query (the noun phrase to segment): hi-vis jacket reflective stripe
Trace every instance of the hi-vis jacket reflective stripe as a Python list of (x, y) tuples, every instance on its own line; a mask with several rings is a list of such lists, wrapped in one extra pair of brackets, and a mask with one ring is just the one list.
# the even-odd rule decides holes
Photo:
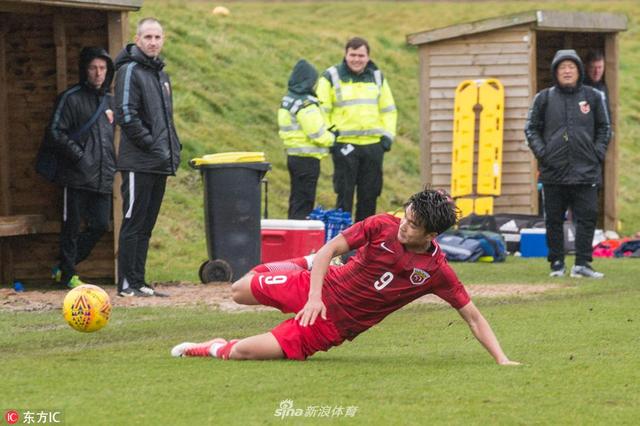
[(325, 117), (318, 105), (316, 98), (309, 96), (304, 100), (285, 96), (282, 101), (282, 107), (278, 111), (279, 136), (283, 141), (288, 155), (293, 155), (321, 159), (328, 155), (328, 147), (334, 143), (334, 135), (328, 131)]
[(319, 79), (317, 93), (322, 109), (327, 115), (330, 124), (335, 126), (339, 133), (338, 142), (365, 145), (379, 142), (381, 136), (386, 136), (393, 141), (396, 133), (397, 111), (389, 85), (381, 72), (371, 61), (361, 75), (352, 74), (344, 62), (328, 69)]

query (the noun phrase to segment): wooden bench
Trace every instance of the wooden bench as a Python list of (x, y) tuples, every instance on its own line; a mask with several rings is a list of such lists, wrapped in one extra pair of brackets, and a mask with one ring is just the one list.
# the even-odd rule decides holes
[(11, 248), (11, 237), (34, 234), (42, 232), (45, 227), (45, 215), (32, 214), (30, 215), (18, 215), (0, 216), (0, 284), (11, 284), (14, 282), (13, 255)]
[(33, 214), (31, 215), (20, 215), (0, 216), (0, 237), (6, 237), (39, 233), (43, 230), (45, 223), (45, 215)]

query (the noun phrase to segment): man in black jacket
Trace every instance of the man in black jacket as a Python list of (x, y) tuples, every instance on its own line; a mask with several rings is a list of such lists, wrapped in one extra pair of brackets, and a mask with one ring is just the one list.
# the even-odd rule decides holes
[(150, 238), (158, 215), (165, 190), (167, 176), (175, 174), (178, 167), (181, 147), (173, 122), (172, 93), (169, 77), (163, 70), (165, 64), (159, 56), (164, 42), (163, 29), (159, 21), (153, 18), (144, 18), (139, 22), (134, 44), (127, 45), (116, 59), (117, 78), (116, 83), (116, 120), (122, 129), (117, 166), (122, 175), (123, 220), (120, 232), (118, 260), (118, 294), (122, 296), (149, 296), (157, 294), (145, 281), (145, 266)]
[(544, 207), (549, 251), (548, 259), (551, 264), (551, 277), (563, 276), (565, 272), (564, 255), (563, 222), (567, 208), (571, 209), (576, 229), (575, 249), (576, 255), (575, 264), (571, 270), (571, 277), (603, 278), (603, 273), (594, 271), (590, 264), (592, 260), (592, 242), (597, 219), (598, 186), (602, 184), (602, 166), (611, 134), (610, 121), (603, 93), (583, 84), (584, 70), (582, 62), (574, 50), (559, 50), (554, 57), (551, 68), (554, 85), (537, 93), (529, 111), (525, 128), (526, 139), (530, 148), (538, 161), (540, 172), (540, 180), (543, 184)]
[[(57, 180), (63, 187), (63, 213), (60, 240), (60, 262), (52, 271), (53, 280), (66, 284), (70, 288), (83, 284), (76, 273), (75, 265), (87, 258), (103, 234), (108, 230), (111, 207), (111, 199), (115, 161), (113, 141), (114, 132), (113, 97), (108, 93), (114, 73), (113, 62), (104, 49), (86, 46), (80, 53), (79, 68), (79, 83), (61, 93), (58, 97), (48, 129), (48, 136), (60, 154), (60, 169)], [(86, 229), (80, 233), (80, 225), (83, 218), (87, 223)]]

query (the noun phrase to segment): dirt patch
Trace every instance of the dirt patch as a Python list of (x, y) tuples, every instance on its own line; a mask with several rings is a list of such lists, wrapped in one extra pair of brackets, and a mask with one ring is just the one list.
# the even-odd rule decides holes
[[(115, 287), (105, 287), (111, 298), (114, 307), (169, 306), (204, 306), (216, 308), (226, 312), (263, 311), (275, 309), (271, 307), (238, 305), (231, 300), (231, 284), (210, 284), (206, 285), (189, 283), (174, 283), (157, 285), (156, 289), (169, 297), (146, 297), (124, 298), (117, 296)], [(2, 288), (0, 292), (0, 311), (40, 311), (60, 309), (67, 291), (62, 289), (48, 290), (34, 290), (23, 292), (16, 292), (12, 289)], [(562, 287), (556, 284), (525, 285), (521, 284), (507, 284), (505, 285), (470, 285), (466, 287), (472, 297), (529, 297), (541, 294), (547, 291)], [(426, 295), (412, 303), (446, 303), (432, 295)]]

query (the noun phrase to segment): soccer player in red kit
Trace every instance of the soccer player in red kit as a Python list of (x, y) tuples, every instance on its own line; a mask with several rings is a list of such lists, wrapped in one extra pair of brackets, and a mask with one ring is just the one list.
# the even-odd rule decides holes
[[(385, 213), (373, 216), (355, 224), (327, 243), (313, 257), (311, 270), (309, 272), (306, 258), (260, 265), (232, 285), (233, 300), (240, 304), (273, 306), (285, 313), (296, 313), (295, 317), (286, 320), (269, 332), (239, 340), (228, 341), (219, 338), (203, 343), (181, 343), (171, 350), (172, 356), (210, 356), (224, 359), (245, 360), (287, 359), (303, 360), (317, 351), (325, 351), (355, 337), (381, 321), (388, 315), (421, 296), (432, 293), (443, 299), (456, 309), (469, 326), (473, 334), (499, 365), (518, 365), (505, 355), (489, 324), (470, 299), (465, 289), (449, 265), (435, 240), (436, 236), (457, 223), (458, 211), (451, 197), (443, 191), (427, 189), (412, 196), (405, 206), (405, 216), (401, 219)], [(356, 248), (356, 254), (343, 266), (330, 266), (331, 259)]]

